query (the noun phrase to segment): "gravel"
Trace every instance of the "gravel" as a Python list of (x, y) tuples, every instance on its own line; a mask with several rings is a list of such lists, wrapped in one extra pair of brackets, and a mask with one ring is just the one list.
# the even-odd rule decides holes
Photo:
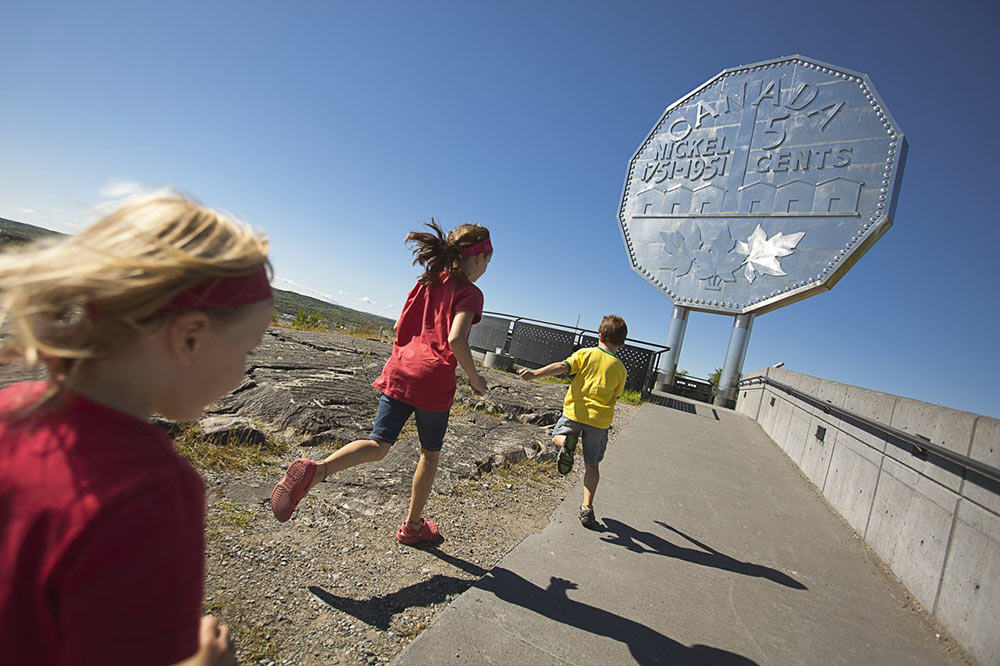
[[(266, 496), (284, 471), (280, 465), (240, 474), (207, 473), (209, 503), (206, 590), (206, 609), (219, 615), (235, 631), (241, 664), (387, 664), (449, 604), (529, 534), (538, 532), (548, 524), (551, 514), (582, 475), (582, 464), (565, 477), (558, 475), (551, 455), (482, 473), (474, 478), (437, 482), (424, 513), (438, 522), (444, 540), (434, 547), (399, 545), (393, 537), (407, 506), (409, 489), (394, 485), (375, 502), (351, 500), (361, 484), (344, 486), (336, 477), (314, 488), (287, 523), (279, 523), (271, 516)], [(629, 421), (637, 407), (619, 404), (613, 433)], [(375, 473), (361, 475), (377, 483)]]

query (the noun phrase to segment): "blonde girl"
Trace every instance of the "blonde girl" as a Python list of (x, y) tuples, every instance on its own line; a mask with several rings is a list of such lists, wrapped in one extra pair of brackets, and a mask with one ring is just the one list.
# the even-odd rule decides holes
[(304, 459), (294, 460), (271, 494), (271, 507), (278, 521), (288, 520), (299, 502), (311, 487), (338, 472), (359, 464), (381, 460), (386, 456), (411, 414), (415, 415), (421, 450), (419, 462), (413, 478), (409, 510), (396, 535), (398, 542), (409, 544), (436, 540), (439, 536), (437, 525), (421, 515), (432, 486), (454, 396), (456, 366), (462, 366), (474, 394), (481, 395), (487, 390), (486, 382), (476, 370), (468, 343), (469, 329), (482, 318), (483, 294), (474, 284), (485, 272), (491, 260), (493, 250), (488, 229), (478, 224), (463, 224), (446, 235), (433, 219), (427, 225), (432, 232), (411, 232), (405, 240), (413, 244), (414, 262), (424, 266), (424, 272), (408, 295), (396, 324), (396, 336), (391, 355), (380, 376), (373, 384), (381, 393), (374, 425), (369, 437), (346, 445), (321, 462)]
[(128, 202), (80, 234), (0, 255), (0, 318), (8, 335), (1, 345), (4, 357), (47, 367), (46, 381), (17, 383), (0, 390), (0, 642), (5, 662), (30, 664), (230, 664), (235, 658), (228, 630), (211, 617), (200, 618), (204, 570), (204, 485), (195, 470), (176, 453), (168, 436), (147, 421), (153, 412), (181, 422), (197, 418), (204, 406), (235, 388), (243, 378), (246, 355), (258, 344), (273, 315), (266, 240), (243, 225), (176, 194), (161, 192)]

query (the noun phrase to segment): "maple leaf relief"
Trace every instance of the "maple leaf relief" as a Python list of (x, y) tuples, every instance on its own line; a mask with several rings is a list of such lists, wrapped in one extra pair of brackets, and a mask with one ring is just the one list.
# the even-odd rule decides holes
[(785, 235), (779, 232), (768, 239), (759, 223), (746, 242), (741, 241), (737, 242), (737, 251), (746, 256), (741, 265), (745, 266), (744, 274), (748, 282), (753, 282), (758, 272), (762, 275), (782, 276), (786, 275), (779, 263), (778, 258), (790, 255), (805, 234), (801, 232)]
[(664, 249), (665, 257), (660, 268), (664, 270), (673, 270), (678, 278), (688, 273), (694, 260), (691, 248), (692, 245), (696, 251), (701, 245), (701, 237), (700, 230), (696, 227), (691, 237), (686, 241), (680, 232), (659, 232), (664, 242)]
[(732, 282), (736, 279), (732, 274), (744, 263), (739, 256), (732, 252), (735, 242), (732, 238), (728, 225), (723, 225), (717, 237), (700, 249), (693, 253), (697, 268), (695, 275), (699, 279), (708, 280), (710, 289), (720, 289), (723, 282)]

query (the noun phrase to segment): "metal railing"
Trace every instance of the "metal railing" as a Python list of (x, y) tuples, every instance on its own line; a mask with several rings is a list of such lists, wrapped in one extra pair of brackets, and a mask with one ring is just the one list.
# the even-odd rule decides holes
[(756, 376), (740, 380), (739, 388), (760, 384), (772, 386), (830, 414), (886, 436), (910, 445), (913, 453), (926, 459), (926, 453), (930, 452), (939, 457), (994, 481), (1000, 482), (1000, 469), (991, 466), (933, 443), (928, 440), (884, 424), (845, 408), (836, 406), (826, 401), (765, 376)]
[[(570, 352), (581, 347), (596, 346), (599, 335), (599, 331), (532, 318), (491, 311), (483, 311), (484, 317), (490, 317), (509, 321), (504, 342), (500, 348), (503, 353), (507, 353), (515, 339), (519, 323), (524, 323), (530, 328), (539, 325), (550, 328), (553, 334), (571, 334), (570, 337), (554, 341), (553, 347), (566, 346)], [(641, 381), (635, 384), (645, 398), (650, 392), (661, 354), (669, 350), (667, 346), (631, 338), (627, 338), (624, 346), (619, 350), (618, 355), (629, 371), (641, 374)], [(648, 359), (644, 360), (634, 358), (636, 352), (648, 355)], [(528, 360), (518, 358), (517, 354), (510, 354), (519, 360)], [(531, 359), (530, 362), (538, 363), (538, 359)], [(553, 358), (548, 361), (562, 360)], [(470, 336), (470, 345), (474, 336)]]
[(665, 392), (700, 401), (706, 403), (711, 403), (713, 398), (714, 388), (709, 380), (688, 375), (679, 375), (675, 374), (673, 384), (663, 389)]

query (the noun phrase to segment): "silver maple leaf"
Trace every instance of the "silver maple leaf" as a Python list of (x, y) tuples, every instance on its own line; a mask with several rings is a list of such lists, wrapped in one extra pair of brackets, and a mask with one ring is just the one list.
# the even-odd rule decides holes
[(759, 223), (746, 242), (741, 241), (737, 242), (737, 250), (740, 254), (747, 255), (743, 263), (745, 267), (744, 274), (748, 281), (752, 283), (758, 273), (763, 275), (782, 276), (786, 275), (777, 259), (792, 254), (797, 244), (805, 234), (804, 232), (793, 233), (786, 236), (780, 231), (768, 239)]
[(717, 237), (708, 244), (693, 253), (697, 265), (696, 278), (709, 280), (709, 286), (713, 289), (720, 289), (723, 281), (729, 282), (737, 279), (732, 275), (743, 263), (738, 255), (732, 252), (735, 242), (732, 238), (728, 225), (723, 225)]
[(701, 245), (701, 237), (700, 230), (696, 227), (690, 238), (686, 241), (680, 232), (659, 232), (664, 242), (664, 252), (666, 256), (660, 269), (675, 271), (675, 276), (679, 277), (688, 273), (694, 260), (691, 247), (697, 250)]

